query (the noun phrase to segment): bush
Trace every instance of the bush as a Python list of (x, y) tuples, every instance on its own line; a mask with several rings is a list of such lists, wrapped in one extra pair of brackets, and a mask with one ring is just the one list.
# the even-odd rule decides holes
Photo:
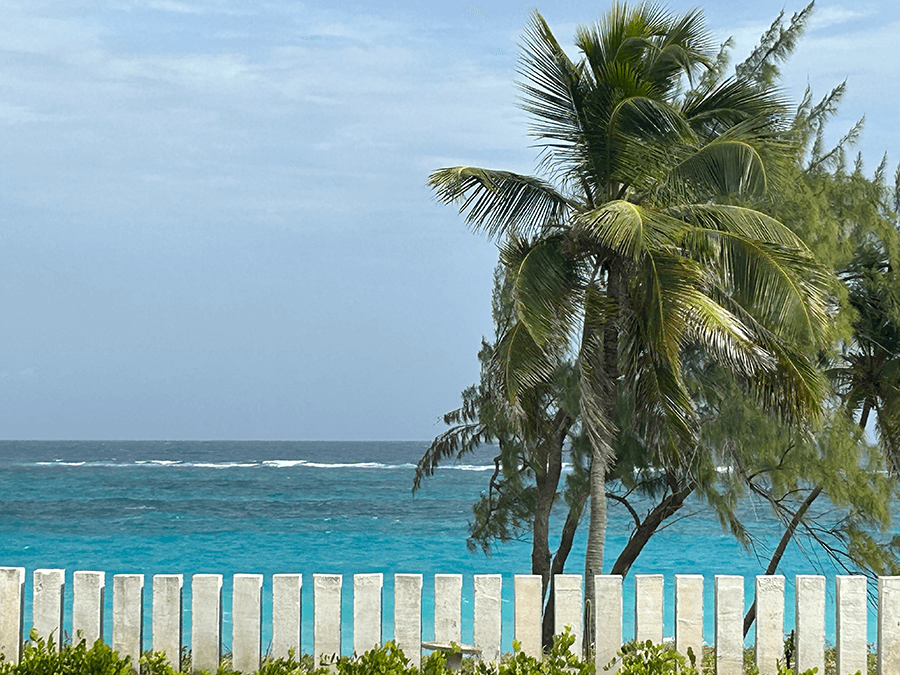
[(30, 634), (30, 641), (25, 644), (19, 664), (0, 663), (0, 675), (129, 675), (133, 672), (130, 657), (121, 658), (108, 646), (98, 639), (90, 649), (82, 639), (76, 645), (64, 644), (58, 651), (52, 637), (45, 641), (39, 638), (36, 631), (32, 630)]

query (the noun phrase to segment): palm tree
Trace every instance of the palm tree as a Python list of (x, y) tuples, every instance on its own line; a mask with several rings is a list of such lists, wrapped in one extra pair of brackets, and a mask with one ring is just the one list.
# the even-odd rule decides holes
[(822, 378), (803, 354), (821, 341), (827, 322), (823, 296), (825, 277), (804, 244), (784, 225), (760, 213), (727, 201), (735, 195), (759, 195), (778, 182), (778, 161), (792, 149), (779, 140), (785, 128), (784, 106), (777, 96), (741, 79), (699, 78), (710, 59), (709, 42), (698, 10), (676, 17), (653, 5), (616, 6), (593, 27), (578, 27), (575, 40), (582, 57), (576, 64), (567, 56), (537, 11), (526, 31), (520, 68), (523, 107), (534, 119), (530, 130), (542, 149), (538, 177), (471, 167), (444, 168), (431, 173), (430, 184), (444, 203), (458, 202), (471, 227), (497, 240), (514, 291), (517, 318), (499, 339), (493, 362), (512, 404), (550, 379), (561, 361), (575, 355), (579, 373), (581, 422), (591, 442), (590, 515), (585, 571), (586, 600), (593, 601), (594, 576), (602, 571), (606, 518), (605, 476), (612, 461), (613, 413), (617, 396), (631, 397), (639, 434), (664, 460), (695, 452), (696, 415), (683, 376), (682, 352), (688, 345), (701, 346), (709, 356), (737, 371), (760, 399), (799, 421), (817, 414), (824, 388)]

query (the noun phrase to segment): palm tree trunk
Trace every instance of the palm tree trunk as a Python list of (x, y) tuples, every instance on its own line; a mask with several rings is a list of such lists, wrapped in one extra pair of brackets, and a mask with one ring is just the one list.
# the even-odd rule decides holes
[(590, 510), (587, 549), (585, 559), (585, 623), (583, 632), (584, 638), (584, 654), (589, 653), (594, 641), (595, 575), (602, 575), (605, 538), (607, 524), (606, 479), (607, 458), (611, 455), (611, 448), (599, 448), (595, 447), (593, 451), (590, 478)]

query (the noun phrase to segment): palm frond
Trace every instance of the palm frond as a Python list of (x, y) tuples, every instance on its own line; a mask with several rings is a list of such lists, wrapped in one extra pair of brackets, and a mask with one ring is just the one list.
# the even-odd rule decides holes
[(513, 291), (518, 317), (524, 323), (535, 342), (542, 348), (552, 346), (564, 350), (578, 314), (580, 295), (580, 281), (576, 261), (568, 252), (568, 239), (560, 233), (533, 241), (511, 238), (501, 249), (501, 259), (513, 284)]
[(460, 203), (460, 213), (465, 213), (467, 221), (475, 232), (484, 232), (489, 238), (501, 238), (505, 236), (531, 236), (552, 227), (560, 227), (577, 205), (559, 193), (548, 183), (540, 179), (510, 172), (472, 167), (453, 167), (436, 170), (429, 177), (428, 185), (435, 191), (438, 198), (445, 203)]

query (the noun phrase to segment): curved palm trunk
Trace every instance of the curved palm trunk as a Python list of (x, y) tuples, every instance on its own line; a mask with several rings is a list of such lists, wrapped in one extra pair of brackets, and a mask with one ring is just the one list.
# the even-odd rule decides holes
[(587, 548), (585, 559), (585, 623), (583, 632), (584, 638), (584, 650), (587, 654), (595, 641), (594, 637), (595, 579), (595, 575), (602, 574), (605, 539), (607, 524), (606, 481), (606, 471), (608, 458), (612, 450), (608, 447), (594, 448), (593, 452), (590, 479), (590, 511)]
[(618, 321), (617, 312), (621, 274), (619, 266), (614, 263), (607, 272), (607, 298), (610, 303), (604, 323), (602, 335), (602, 351), (591, 341), (595, 339), (586, 321), (583, 335), (582, 354), (589, 357), (582, 360), (582, 420), (587, 426), (592, 449), (590, 481), (590, 512), (587, 547), (585, 559), (585, 608), (583, 634), (584, 653), (589, 653), (595, 641), (595, 576), (602, 573), (607, 517), (606, 480), (608, 468), (612, 465), (614, 454), (612, 446), (613, 424), (618, 374)]

